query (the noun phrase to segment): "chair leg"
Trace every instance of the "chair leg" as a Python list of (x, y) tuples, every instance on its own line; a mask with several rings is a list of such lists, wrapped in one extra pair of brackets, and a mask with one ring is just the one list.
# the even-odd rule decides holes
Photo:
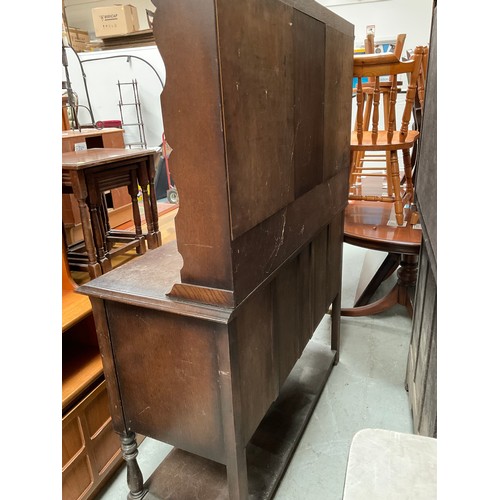
[(389, 196), (393, 196), (394, 192), (394, 188), (392, 180), (391, 161), (390, 152), (386, 152), (386, 169), (387, 191), (387, 195)]
[(392, 184), (394, 188), (394, 203), (396, 220), (398, 225), (402, 225), (404, 220), (403, 211), (403, 206), (400, 189), (398, 187), (400, 179), (398, 159), (397, 155), (397, 151), (391, 151), (390, 155), (391, 157), (391, 162)]
[(409, 197), (409, 202), (413, 202), (413, 197), (414, 191), (412, 179), (412, 169), (411, 158), (410, 153), (408, 148), (403, 151), (403, 157), (404, 167), (406, 186), (406, 193)]

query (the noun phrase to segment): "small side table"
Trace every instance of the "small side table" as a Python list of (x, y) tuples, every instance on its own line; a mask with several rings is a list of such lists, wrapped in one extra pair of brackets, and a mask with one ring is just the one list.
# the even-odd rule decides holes
[[(155, 167), (154, 163), (155, 151), (145, 149), (97, 148), (87, 150), (62, 153), (62, 185), (63, 193), (73, 193), (78, 203), (82, 223), (84, 240), (83, 245), (78, 243), (68, 248), (68, 260), (71, 268), (88, 271), (92, 279), (112, 269), (110, 257), (135, 248), (139, 255), (146, 251), (146, 241), (149, 249), (161, 246), (161, 234), (159, 230), (157, 204), (154, 186)], [(134, 232), (114, 230), (110, 228), (104, 193), (108, 190), (126, 186), (132, 202), (133, 217), (135, 228)], [(142, 190), (144, 213), (147, 226), (147, 235), (142, 235), (141, 216), (138, 201), (138, 185)], [(115, 247), (115, 243), (121, 243), (120, 247)]]

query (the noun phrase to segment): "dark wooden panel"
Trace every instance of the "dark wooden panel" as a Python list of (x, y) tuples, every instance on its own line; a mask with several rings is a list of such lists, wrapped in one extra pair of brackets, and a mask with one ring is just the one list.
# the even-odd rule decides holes
[(327, 266), (328, 234), (328, 225), (315, 238), (312, 243), (312, 266), (313, 288), (312, 298), (313, 312), (313, 330), (319, 324), (329, 307), (327, 291), (327, 282), (328, 276), (326, 272)]
[[(284, 386), (281, 394), (273, 404), (256, 431), (246, 449), (248, 468), (248, 493), (241, 498), (256, 500), (270, 500), (275, 492), (319, 398), (333, 366), (335, 352), (330, 351), (328, 347), (315, 342), (308, 345), (303, 356), (295, 366)], [(148, 500), (190, 500), (194, 499), (213, 500), (227, 500), (230, 496), (228, 491), (225, 467), (212, 461), (206, 460), (176, 448), (164, 460), (149, 478), (146, 484)]]
[(422, 319), (418, 323), (420, 328), (419, 335), (415, 335), (415, 340), (419, 342), (413, 346), (416, 351), (414, 371), (414, 386), (416, 405), (414, 428), (417, 433), (435, 437), (437, 412), (436, 387), (436, 355), (437, 291), (436, 283), (425, 247), (421, 253), (421, 261), (427, 261), (425, 279), (419, 279), (417, 291), (418, 296), (417, 300), (423, 302)]
[(224, 119), (232, 233), (234, 239), (293, 201), (293, 165), (291, 161), (293, 132), (293, 83), (290, 76), (293, 69), (292, 38), (292, 8), (274, 0), (250, 0), (235, 2), (231, 0), (218, 0), (217, 4)]
[(437, 330), (437, 285), (425, 246), (422, 246), (420, 257), (420, 265), (415, 295), (416, 299), (412, 328), (412, 335), (409, 349), (406, 381), (409, 393), (413, 419), (413, 425), (415, 433), (432, 437), (437, 437), (437, 358), (436, 354)]
[[(224, 448), (222, 436), (217, 363), (214, 345), (214, 336), (218, 328), (225, 328), (193, 318), (184, 318), (166, 313), (113, 302), (108, 304), (108, 320), (112, 336), (115, 366), (124, 408), (126, 428), (217, 461), (224, 461)], [(137, 351), (136, 346), (137, 335), (141, 337), (141, 342), (148, 348)]]
[(294, 9), (293, 16), (294, 79), (294, 136), (293, 141), (294, 187), (295, 197), (297, 198), (323, 181), (323, 112), (325, 77), (325, 25), (319, 21)]
[(234, 324), (230, 328), (230, 335), (233, 343), (234, 355), (238, 364), (236, 368), (232, 366), (232, 371), (237, 370), (241, 395), (242, 432), (245, 442), (249, 440), (255, 430), (271, 404), (277, 397), (279, 388), (278, 383), (278, 368), (274, 362), (272, 319), (272, 304), (271, 287), (267, 286), (261, 289), (242, 305)]
[[(345, 148), (345, 144), (349, 144), (350, 138), (352, 107), (352, 101), (348, 97), (352, 92), (352, 80), (344, 78), (341, 75), (352, 74), (353, 62), (353, 57), (338, 57), (338, 53), (345, 54), (353, 53), (353, 38), (328, 26), (326, 31), (325, 66), (325, 98), (324, 121), (324, 151), (323, 180), (330, 178), (340, 171), (345, 170), (345, 165), (349, 165), (349, 148)], [(347, 179), (339, 179), (339, 182), (345, 182), (345, 189), (348, 189)]]
[[(218, 0), (212, 3), (199, 0), (180, 2), (154, 0), (157, 5), (155, 38), (167, 70), (168, 80), (162, 99), (166, 136), (174, 151), (169, 164), (182, 200), (176, 223), (179, 251), (185, 261), (180, 275), (184, 285), (204, 286), (234, 293), (234, 298), (226, 303), (237, 305), (318, 232), (346, 204), (351, 96), (352, 25), (321, 6), (300, 0), (276, 2), (271, 0)], [(186, 286), (175, 290), (177, 298), (203, 297)], [(252, 265), (242, 265), (249, 257)], [(297, 214), (304, 214), (305, 224)]]
[(298, 257), (282, 268), (275, 279), (272, 283), (273, 299), (273, 328), (275, 345), (274, 348), (277, 355), (277, 361), (279, 368), (279, 384), (282, 385), (300, 355), (299, 345), (300, 317), (299, 313), (300, 309), (299, 294), (298, 267)]
[(437, 108), (436, 104), (437, 100), (437, 6), (433, 12), (431, 34), (431, 41), (429, 45), (428, 71), (427, 76), (421, 134), (419, 142), (419, 149), (416, 170), (416, 178), (415, 185), (416, 201), (420, 214), (420, 221), (422, 225), (424, 238), (427, 245), (430, 263), (434, 270), (434, 274), (437, 275)]
[(427, 367), (425, 381), (425, 391), (422, 402), (421, 411), (421, 417), (418, 429), (418, 434), (433, 437), (437, 437), (437, 314), (435, 313), (431, 333), (429, 352), (427, 358)]
[[(416, 368), (415, 379), (420, 378), (420, 382), (424, 382), (425, 375), (422, 371), (426, 372), (427, 358), (429, 353), (431, 337), (428, 333), (432, 331), (432, 327), (434, 320), (437, 297), (437, 290), (433, 278), (432, 272), (429, 268), (425, 280), (421, 280), (417, 289), (419, 293), (418, 302), (423, 301), (423, 306), (421, 312), (422, 318), (420, 322), (420, 334), (418, 340), (418, 353), (416, 359)], [(427, 254), (421, 253), (422, 260), (427, 259)], [(421, 287), (425, 281), (425, 289)]]
[(299, 352), (303, 350), (307, 343), (313, 332), (313, 312), (312, 295), (313, 291), (312, 286), (313, 282), (312, 265), (312, 244), (310, 243), (304, 247), (298, 257), (298, 278), (299, 284), (298, 288), (299, 298), (299, 323), (300, 327), (298, 332)]
[(327, 288), (328, 286), (327, 297), (331, 302), (335, 296), (340, 292), (342, 280), (342, 264), (344, 216), (344, 210), (336, 215), (329, 226), (328, 235), (328, 258), (326, 270), (327, 277)]
[(308, 192), (286, 208), (274, 215), (233, 242), (234, 287), (236, 304), (242, 300), (261, 283), (270, 277), (288, 259), (295, 254), (314, 237), (316, 233), (334, 219), (335, 215), (342, 211), (347, 203), (345, 186), (342, 181), (343, 177), (343, 171), (336, 176)]
[(166, 67), (167, 82), (161, 97), (166, 139), (173, 149), (169, 161), (169, 167), (182, 201), (175, 222), (178, 248), (184, 259), (184, 266), (181, 272), (183, 281), (225, 289), (232, 289), (229, 224), (221, 221), (229, 221), (226, 181), (226, 174), (217, 43), (215, 28), (216, 24), (214, 3), (198, 0), (165, 0), (157, 3), (156, 19), (161, 19), (161, 29), (154, 29), (155, 38)]
[(416, 201), (420, 214), (420, 221), (422, 225), (422, 243), (420, 251), (418, 277), (415, 295), (415, 304), (406, 378), (413, 416), (414, 433), (437, 438), (437, 282), (436, 203), (436, 181), (437, 171), (436, 148), (436, 91), (437, 61), (436, 57), (437, 41), (436, 33), (437, 19), (437, 8), (434, 2), (426, 91), (418, 158), (416, 166)]

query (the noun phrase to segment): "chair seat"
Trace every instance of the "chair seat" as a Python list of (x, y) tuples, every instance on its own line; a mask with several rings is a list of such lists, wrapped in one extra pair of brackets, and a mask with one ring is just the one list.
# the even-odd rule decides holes
[(351, 132), (351, 150), (356, 151), (384, 151), (408, 149), (412, 147), (419, 135), (419, 132), (415, 130), (409, 130), (404, 142), (399, 142), (399, 131), (394, 131), (392, 142), (389, 144), (387, 140), (387, 131), (379, 131), (377, 137), (377, 143), (372, 145), (372, 131), (366, 131), (363, 132), (362, 144), (358, 144), (357, 132)]

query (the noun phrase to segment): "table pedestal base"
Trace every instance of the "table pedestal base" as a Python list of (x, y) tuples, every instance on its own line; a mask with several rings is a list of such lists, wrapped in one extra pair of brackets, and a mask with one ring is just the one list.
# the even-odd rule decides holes
[(399, 267), (397, 271), (398, 278), (397, 282), (388, 294), (384, 297), (370, 304), (367, 303), (382, 281), (386, 279), (390, 273), (394, 268), (397, 261), (395, 254), (390, 253), (373, 278), (353, 308), (341, 308), (341, 315), (355, 317), (377, 314), (385, 311), (397, 304), (405, 306), (411, 318), (413, 315), (413, 298), (414, 290), (417, 278), (418, 266), (418, 255), (412, 255), (402, 254)]

